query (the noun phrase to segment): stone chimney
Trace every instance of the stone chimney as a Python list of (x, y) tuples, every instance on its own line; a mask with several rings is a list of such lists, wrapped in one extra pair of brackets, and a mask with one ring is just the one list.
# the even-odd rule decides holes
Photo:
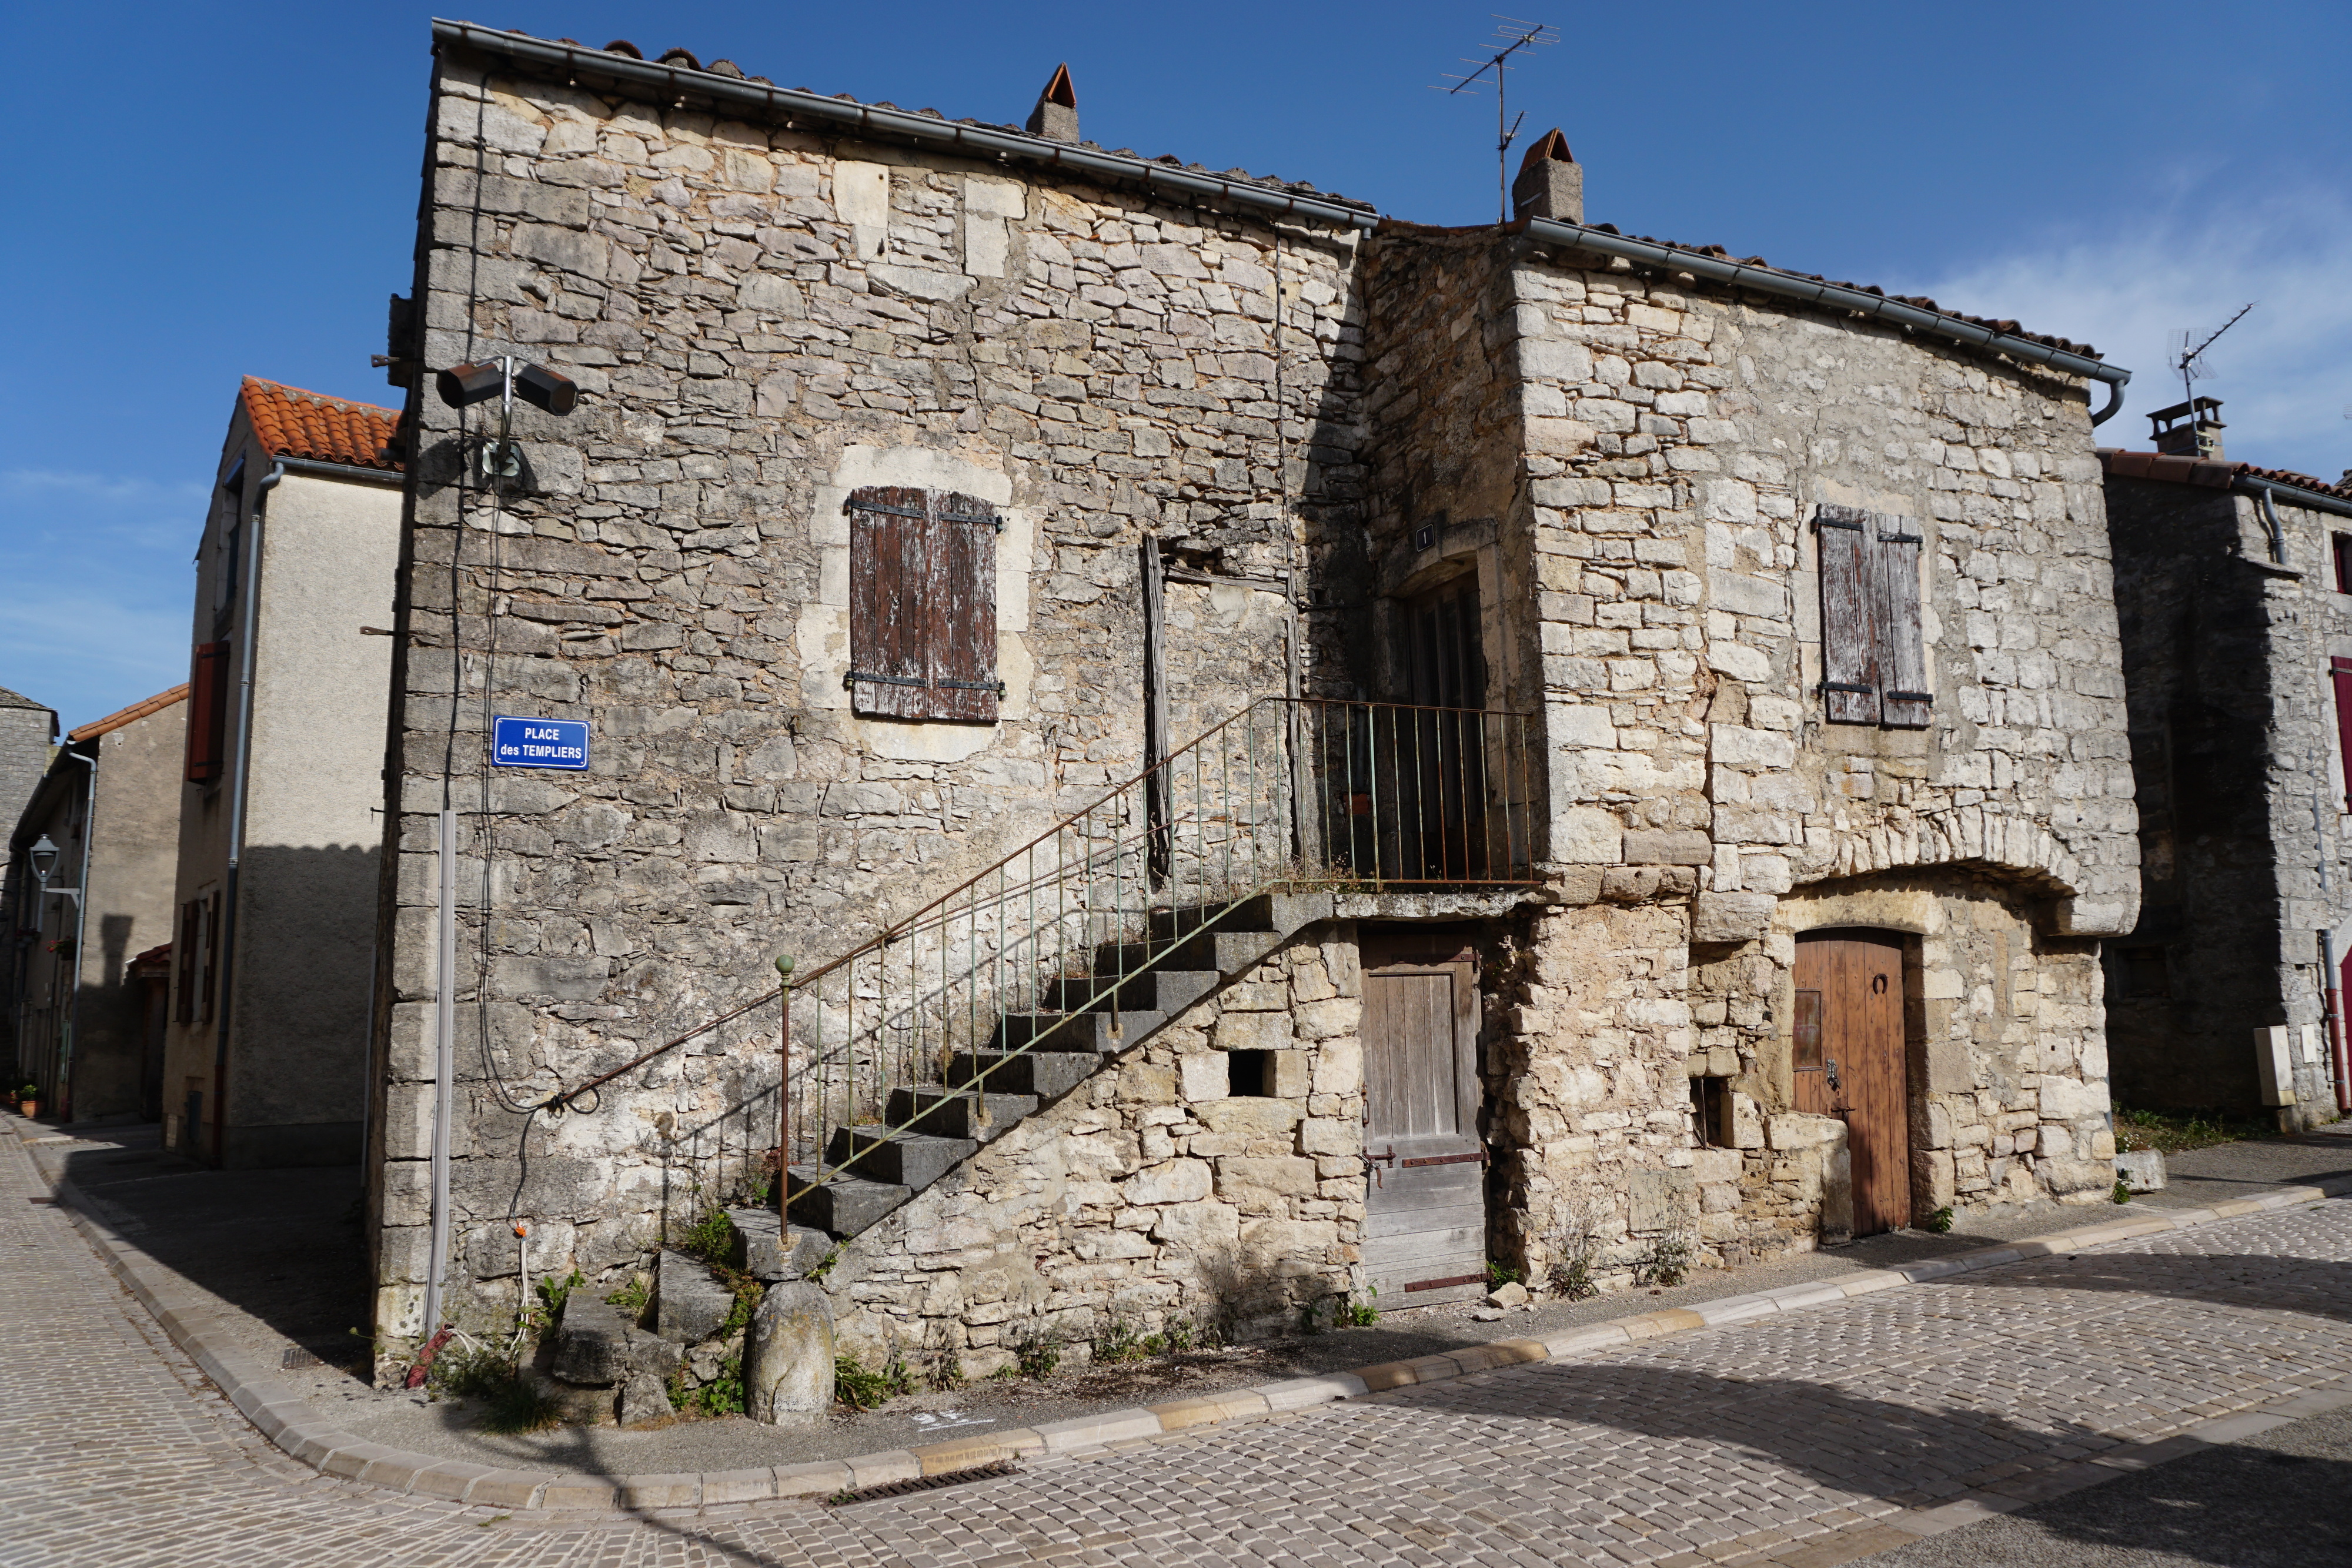
[(2155, 447), (2159, 454), (2189, 457), (2216, 462), (2224, 461), (2223, 444), (2219, 433), (2225, 427), (2219, 418), (2220, 400), (2199, 397), (2150, 414)]
[(1067, 66), (1060, 64), (1042, 93), (1026, 122), (1026, 130), (1032, 134), (1057, 141), (1075, 142), (1080, 139), (1075, 93)]
[(1559, 130), (1554, 128), (1537, 140), (1528, 151), (1511, 190), (1516, 218), (1542, 217), (1580, 224), (1583, 222), (1582, 172)]

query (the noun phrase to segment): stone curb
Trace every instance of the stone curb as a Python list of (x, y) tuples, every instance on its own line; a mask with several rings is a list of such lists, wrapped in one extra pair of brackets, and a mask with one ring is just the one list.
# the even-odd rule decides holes
[[(168, 1334), (273, 1445), (320, 1473), (401, 1491), (504, 1509), (688, 1509), (715, 1504), (811, 1499), (959, 1471), (1024, 1457), (1105, 1451), (1171, 1433), (1255, 1418), (1514, 1365), (1560, 1361), (1640, 1340), (1714, 1327), (2017, 1261), (2352, 1194), (2351, 1177), (2196, 1208), (2165, 1210), (1897, 1267), (1636, 1314), (1532, 1338), (1499, 1341), (1341, 1374), (1294, 1379), (1142, 1407), (1130, 1407), (916, 1448), (772, 1469), (604, 1477), (496, 1469), (373, 1445), (332, 1426), (230, 1343), (226, 1317), (168, 1270), (87, 1213), (84, 1197), (68, 1181), (54, 1189), (58, 1207)], [(2241, 1415), (2226, 1422), (2275, 1421)]]

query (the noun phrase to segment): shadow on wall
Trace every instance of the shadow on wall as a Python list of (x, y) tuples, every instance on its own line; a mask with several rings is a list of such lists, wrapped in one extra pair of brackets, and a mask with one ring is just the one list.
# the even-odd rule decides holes
[(232, 1071), (229, 1163), (238, 1167), (354, 1163), (364, 1105), (368, 1027), (378, 888), (379, 852), (362, 846), (293, 847), (261, 845), (247, 848), (243, 865)]

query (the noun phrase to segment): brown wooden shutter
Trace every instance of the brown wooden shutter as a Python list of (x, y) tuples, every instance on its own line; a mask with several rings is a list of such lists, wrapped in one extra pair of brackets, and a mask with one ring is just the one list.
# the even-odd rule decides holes
[(996, 667), (995, 558), (1000, 523), (992, 507), (977, 498), (953, 492), (934, 493), (929, 602), (930, 716), (946, 719), (992, 723), (998, 717), (1000, 689)]
[(221, 776), (226, 765), (226, 735), (231, 643), (224, 641), (197, 645), (194, 651), (187, 721), (184, 779), (202, 783)]
[(930, 692), (926, 656), (927, 627), (923, 605), (929, 570), (930, 504), (925, 490), (898, 486), (867, 486), (853, 491), (845, 507), (851, 518), (851, 598), (850, 679), (853, 712), (877, 716), (918, 718), (928, 716)]
[(215, 1018), (215, 1008), (220, 979), (218, 963), (221, 894), (215, 891), (199, 902), (201, 934), (201, 967), (196, 1009), (196, 1021), (209, 1023)]
[(1874, 515), (1868, 535), (1875, 546), (1880, 599), (1878, 619), (1882, 723), (1888, 727), (1925, 728), (1931, 720), (1933, 697), (1927, 678), (1921, 603), (1920, 566), (1924, 546), (1923, 525), (1913, 519)]
[(1818, 508), (1815, 526), (1819, 542), (1822, 639), (1825, 717), (1832, 723), (1876, 725), (1880, 719), (1877, 607), (1882, 595), (1874, 568), (1875, 533), (1870, 514), (1858, 509), (1824, 504)]
[(175, 1018), (180, 1024), (194, 1022), (197, 925), (199, 902), (192, 900), (180, 906), (179, 926), (174, 950)]

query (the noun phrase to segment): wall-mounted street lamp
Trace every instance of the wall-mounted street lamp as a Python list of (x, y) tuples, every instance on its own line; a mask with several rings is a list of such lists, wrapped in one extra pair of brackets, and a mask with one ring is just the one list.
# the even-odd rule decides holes
[(79, 887), (52, 888), (48, 886), (48, 880), (60, 856), (60, 850), (45, 832), (27, 852), (42, 895), (59, 894), (73, 897), (78, 903), (82, 893)]
[(520, 451), (509, 437), (514, 397), (519, 395), (534, 406), (558, 417), (570, 414), (577, 405), (578, 389), (572, 381), (541, 365), (505, 356), (494, 361), (457, 365), (436, 373), (437, 393), (448, 407), (463, 409), (496, 397), (500, 400), (499, 424), (496, 439), (484, 444), (479, 455), (485, 477), (519, 478), (521, 469)]

